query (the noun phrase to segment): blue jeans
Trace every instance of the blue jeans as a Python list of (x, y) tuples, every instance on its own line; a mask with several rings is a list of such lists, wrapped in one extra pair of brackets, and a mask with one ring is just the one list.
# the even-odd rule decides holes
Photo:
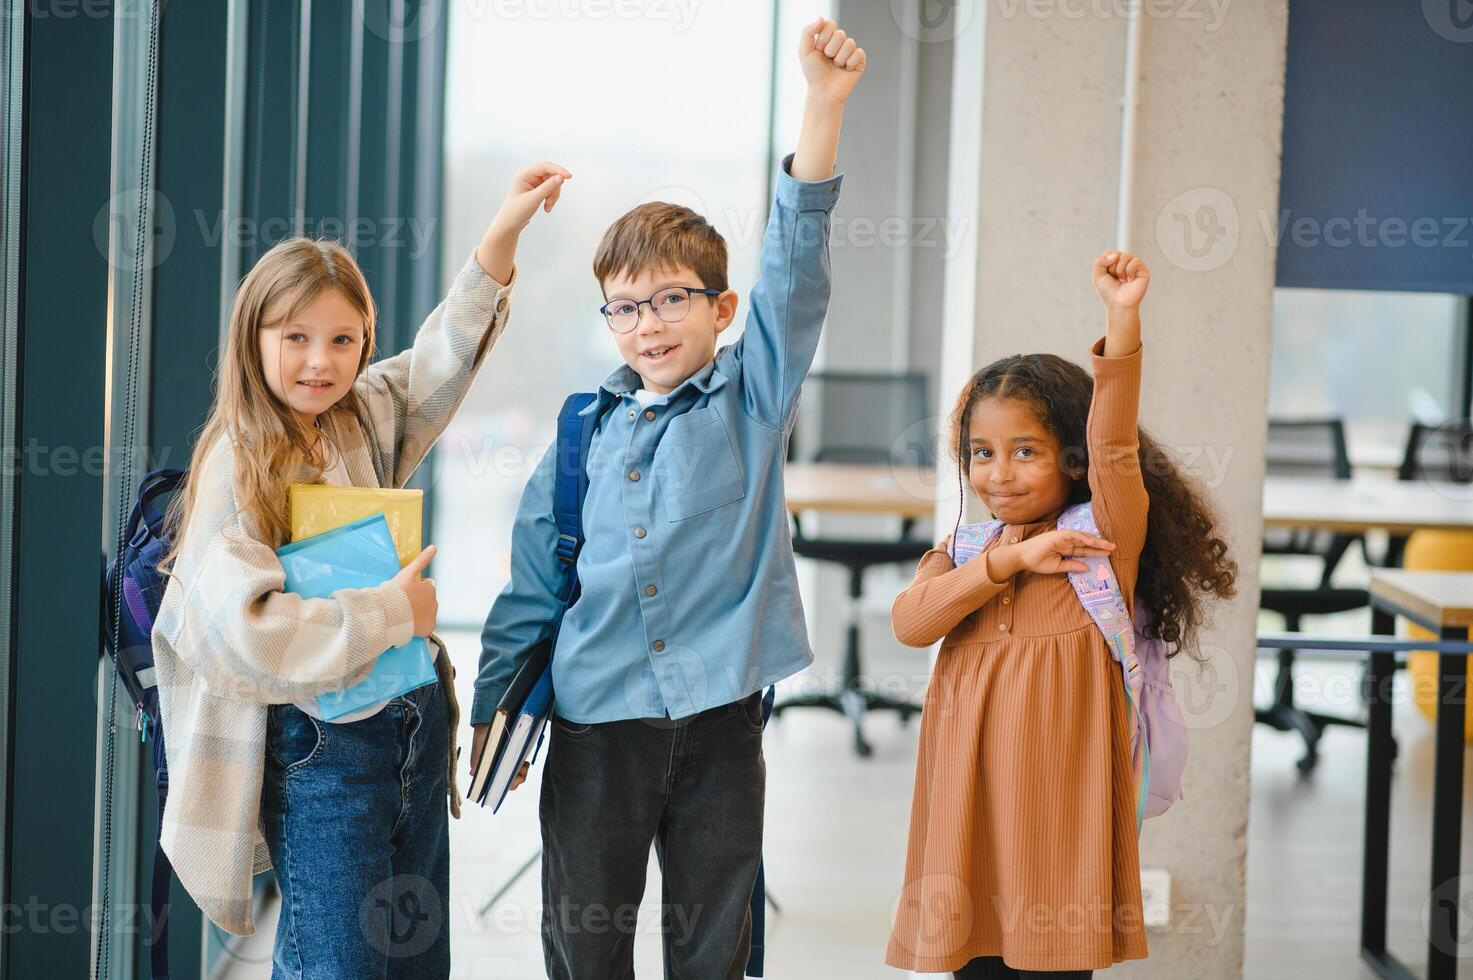
[(449, 976), (447, 756), (447, 703), (439, 682), (395, 698), (374, 716), (345, 725), (317, 721), (290, 704), (270, 706), (262, 809), (264, 831), (283, 898), (273, 954), (272, 978), (439, 979)]

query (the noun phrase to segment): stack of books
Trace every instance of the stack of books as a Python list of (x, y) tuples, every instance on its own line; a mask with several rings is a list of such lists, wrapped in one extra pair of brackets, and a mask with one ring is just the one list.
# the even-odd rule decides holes
[(517, 672), (495, 711), (486, 740), (477, 761), (467, 797), (482, 807), (491, 802), (493, 813), (499, 809), (524, 762), (534, 761), (554, 705), (550, 662), (553, 643), (549, 641), (539, 645)]
[[(285, 590), (307, 598), (327, 598), (342, 589), (375, 587), (394, 578), (401, 566), (385, 515), (380, 513), (284, 545), (276, 551), (285, 574)], [(390, 648), (377, 657), (367, 677), (347, 689), (321, 694), (314, 700), (324, 720), (331, 721), (436, 681), (433, 653), (422, 637), (414, 637), (404, 645)]]

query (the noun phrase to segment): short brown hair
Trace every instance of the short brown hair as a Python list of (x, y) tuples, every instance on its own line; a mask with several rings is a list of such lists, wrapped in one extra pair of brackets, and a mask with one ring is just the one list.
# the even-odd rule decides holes
[(647, 269), (685, 266), (694, 271), (705, 288), (723, 290), (727, 289), (727, 250), (724, 238), (700, 215), (687, 207), (665, 202), (650, 202), (634, 208), (615, 221), (604, 234), (594, 257), (593, 271), (601, 285), (612, 275), (632, 277)]

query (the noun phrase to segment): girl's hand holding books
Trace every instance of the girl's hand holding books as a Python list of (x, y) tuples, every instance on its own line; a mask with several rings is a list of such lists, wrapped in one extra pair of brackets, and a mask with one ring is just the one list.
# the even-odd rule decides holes
[(433, 580), (419, 577), (434, 556), (436, 548), (433, 544), (423, 550), (391, 580), (405, 592), (413, 611), (414, 635), (418, 637), (428, 636), (434, 629), (438, 611), (436, 588)]

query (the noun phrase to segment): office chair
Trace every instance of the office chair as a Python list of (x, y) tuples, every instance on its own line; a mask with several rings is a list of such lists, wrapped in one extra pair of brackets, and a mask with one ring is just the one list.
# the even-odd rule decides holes
[[(801, 462), (917, 466), (934, 465), (929, 435), (926, 375), (918, 373), (813, 372), (806, 380), (788, 459)], [(793, 707), (821, 707), (846, 715), (853, 727), (855, 753), (868, 758), (873, 751), (862, 730), (863, 715), (872, 709), (897, 711), (903, 724), (921, 705), (864, 689), (862, 683), (860, 631), (864, 573), (872, 566), (918, 560), (933, 544), (928, 538), (911, 537), (915, 520), (903, 519), (898, 537), (886, 539), (846, 539), (808, 536), (798, 515), (793, 516), (795, 555), (837, 565), (848, 571), (845, 648), (841, 684), (837, 691), (798, 696), (779, 701), (774, 708), (775, 716)]]

